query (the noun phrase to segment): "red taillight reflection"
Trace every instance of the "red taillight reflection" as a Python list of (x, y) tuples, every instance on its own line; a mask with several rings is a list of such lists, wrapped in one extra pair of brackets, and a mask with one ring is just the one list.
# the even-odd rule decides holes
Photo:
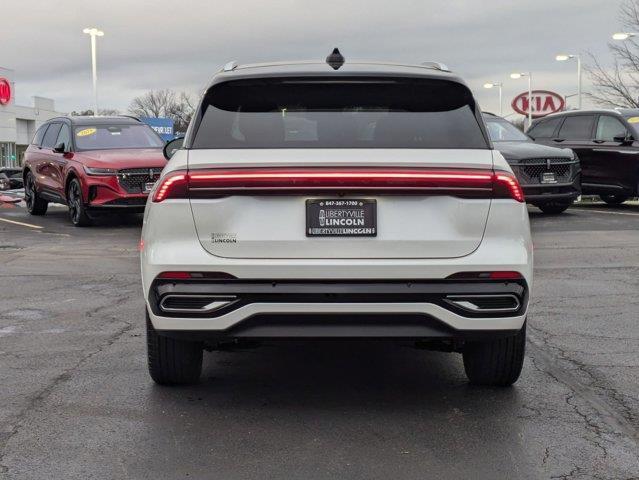
[(517, 280), (522, 278), (522, 276), (519, 272), (513, 271), (493, 271), (495, 272), (490, 272), (490, 279), (509, 280)]
[(156, 279), (181, 280), (194, 279), (192, 280), (203, 279), (230, 280), (237, 279), (234, 275), (223, 272), (197, 272), (175, 271), (165, 271), (157, 275)]
[(459, 272), (446, 277), (447, 279), (462, 280), (476, 280), (480, 279), (487, 280), (519, 280), (524, 279), (520, 272), (513, 271), (492, 271), (488, 272)]
[(163, 272), (158, 275), (157, 278), (160, 279), (188, 279), (192, 278), (191, 273), (187, 272), (179, 271), (166, 271), (168, 272)]
[(352, 191), (406, 193), (433, 195), (447, 195), (476, 198), (511, 198), (523, 203), (523, 193), (516, 179), (508, 173), (480, 170), (402, 169), (373, 169), (367, 168), (333, 169), (321, 168), (287, 169), (280, 168), (260, 169), (248, 168), (244, 169), (221, 169), (172, 172), (163, 179), (153, 195), (153, 202), (160, 202), (169, 198), (202, 198), (232, 194), (246, 194), (301, 193), (321, 191)]

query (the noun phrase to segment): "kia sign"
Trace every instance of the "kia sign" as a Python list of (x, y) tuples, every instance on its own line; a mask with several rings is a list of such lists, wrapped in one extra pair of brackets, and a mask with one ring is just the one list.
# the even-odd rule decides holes
[[(564, 110), (565, 103), (563, 97), (554, 92), (543, 90), (532, 90), (532, 118), (538, 118)], [(528, 117), (529, 109), (528, 91), (522, 93), (514, 98), (511, 105), (514, 111)]]
[(11, 87), (7, 79), (0, 77), (0, 105), (5, 105), (9, 103), (11, 98)]

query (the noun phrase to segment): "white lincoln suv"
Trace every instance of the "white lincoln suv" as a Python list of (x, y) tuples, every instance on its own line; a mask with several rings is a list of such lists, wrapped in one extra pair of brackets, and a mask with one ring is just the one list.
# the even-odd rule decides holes
[(324, 62), (247, 65), (227, 64), (206, 89), (184, 140), (166, 146), (172, 156), (150, 196), (145, 212), (141, 244), (141, 267), (147, 319), (148, 360), (151, 378), (162, 385), (196, 382), (201, 374), (203, 350), (242, 340), (356, 338), (417, 341), (435, 349), (462, 353), (467, 378), (475, 384), (510, 385), (518, 379), (524, 358), (526, 317), (532, 279), (532, 245), (523, 193), (507, 162), (491, 145), (479, 108), (466, 84), (440, 64), (406, 65), (348, 62), (336, 51)]

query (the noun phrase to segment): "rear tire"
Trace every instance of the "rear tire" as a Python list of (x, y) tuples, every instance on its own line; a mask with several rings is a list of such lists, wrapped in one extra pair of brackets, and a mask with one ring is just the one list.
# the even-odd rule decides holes
[(549, 203), (540, 204), (536, 206), (544, 213), (547, 214), (558, 214), (562, 213), (572, 205), (572, 202), (570, 203), (549, 202)]
[(67, 188), (67, 201), (69, 212), (69, 217), (74, 226), (81, 227), (88, 226), (93, 223), (87, 213), (82, 197), (82, 192), (80, 183), (77, 178), (73, 178)]
[(513, 336), (484, 341), (471, 342), (467, 343), (463, 351), (463, 357), (465, 372), (471, 384), (493, 386), (509, 386), (516, 382), (520, 375), (522, 369), (525, 354), (526, 332), (526, 323), (521, 330)]
[(198, 382), (201, 374), (203, 355), (203, 345), (199, 342), (186, 341), (158, 335), (151, 322), (147, 311), (146, 318), (148, 367), (151, 378), (158, 384), (163, 385), (193, 384)]
[(35, 183), (35, 178), (31, 172), (28, 172), (25, 179), (25, 201), (29, 214), (38, 216), (46, 214), (48, 203), (47, 201), (39, 197)]
[(606, 203), (610, 205), (619, 205), (625, 202), (629, 198), (628, 196), (620, 195), (600, 195), (600, 198)]

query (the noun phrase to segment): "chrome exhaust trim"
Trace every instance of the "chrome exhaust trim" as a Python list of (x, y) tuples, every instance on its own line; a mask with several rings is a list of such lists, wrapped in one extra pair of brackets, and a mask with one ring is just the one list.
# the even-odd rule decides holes
[[(169, 313), (207, 313), (212, 312), (231, 304), (237, 300), (237, 297), (233, 296), (199, 295), (178, 295), (170, 294), (163, 297), (159, 304), (159, 308), (163, 311)], [(187, 306), (175, 307), (167, 306), (168, 302), (170, 305), (170, 300), (177, 300), (182, 300), (189, 299), (202, 300), (199, 302), (194, 302), (195, 304), (192, 309)], [(207, 299), (209, 302), (205, 303)]]
[[(519, 310), (521, 306), (521, 302), (517, 296), (512, 294), (500, 294), (484, 295), (479, 294), (475, 295), (447, 295), (444, 300), (450, 304), (470, 312), (477, 313), (502, 313), (515, 312)], [(486, 300), (493, 300), (504, 299), (510, 301), (511, 305), (507, 307), (487, 307), (481, 304), (481, 299)]]

